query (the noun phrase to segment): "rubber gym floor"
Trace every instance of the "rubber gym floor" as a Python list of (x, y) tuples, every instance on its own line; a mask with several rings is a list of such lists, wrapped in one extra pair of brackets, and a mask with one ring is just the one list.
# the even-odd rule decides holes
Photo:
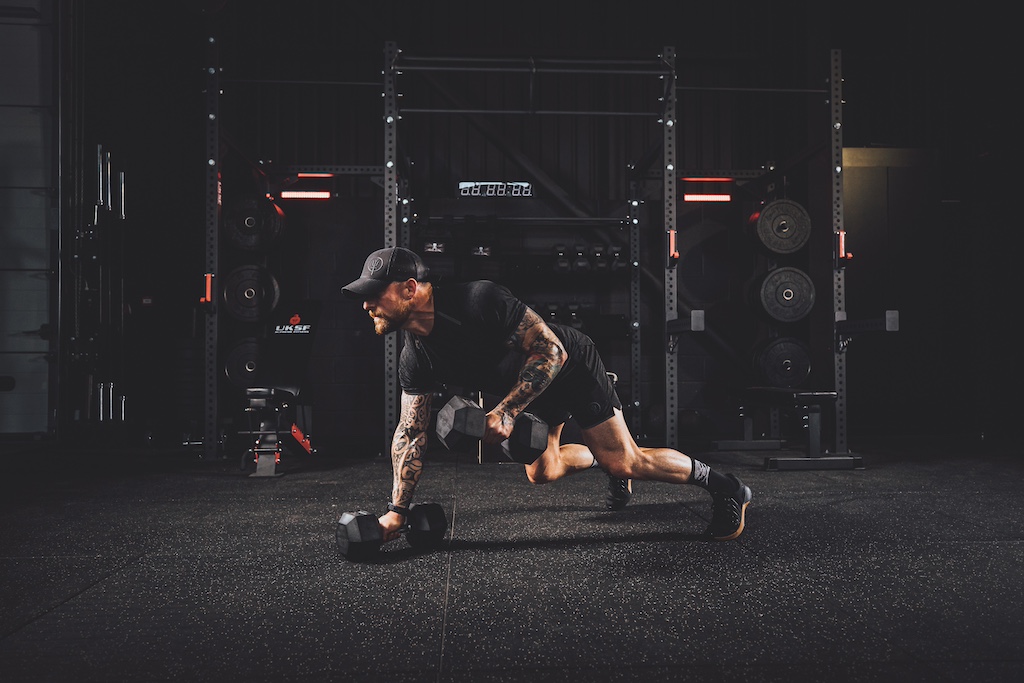
[(450, 521), (450, 537), (440, 549), (414, 552), (403, 538), (386, 546), (373, 563), (351, 563), (338, 555), (334, 535), (337, 518), (348, 509), (382, 510), (390, 489), (390, 462), (382, 458), (337, 461), (317, 456), (284, 459), (275, 478), (251, 478), (235, 463), (205, 463), (193, 456), (148, 450), (49, 454), (35, 450), (7, 453), (0, 530), (0, 681), (467, 681), (1015, 681), (1024, 680), (1022, 459), (1015, 450), (919, 440), (861, 450), (864, 470), (768, 471), (764, 452), (693, 452), (714, 467), (740, 476), (754, 490), (744, 534), (734, 542), (714, 543), (699, 539), (710, 515), (710, 497), (701, 489), (637, 481), (632, 503), (620, 512), (604, 511), (605, 476), (595, 469), (542, 487), (528, 484), (519, 465), (477, 464), (472, 457), (432, 457), (424, 472), (417, 498), (442, 503)]

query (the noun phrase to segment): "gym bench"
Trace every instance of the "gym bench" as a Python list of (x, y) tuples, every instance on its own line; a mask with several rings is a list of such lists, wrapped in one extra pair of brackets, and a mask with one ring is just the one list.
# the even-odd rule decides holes
[[(296, 387), (248, 387), (246, 391), (247, 404), (245, 411), (249, 417), (249, 430), (240, 433), (255, 439), (250, 451), (253, 455), (256, 463), (256, 471), (250, 477), (272, 477), (282, 475), (276, 471), (281, 459), (282, 437), (289, 433), (307, 453), (315, 452), (310, 442), (309, 427), (311, 421), (310, 406), (294, 404), (300, 390)], [(285, 413), (291, 413), (294, 408), (294, 419), (285, 430), (286, 419), (282, 419)], [(253, 422), (258, 422), (258, 428), (254, 429)]]

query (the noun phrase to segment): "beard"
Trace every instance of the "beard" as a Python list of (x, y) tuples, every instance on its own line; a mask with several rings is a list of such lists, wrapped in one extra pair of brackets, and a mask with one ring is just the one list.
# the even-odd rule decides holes
[(394, 312), (390, 315), (386, 315), (378, 311), (369, 313), (372, 317), (376, 334), (381, 336), (401, 328), (409, 318), (411, 309), (411, 302), (405, 300), (396, 303)]

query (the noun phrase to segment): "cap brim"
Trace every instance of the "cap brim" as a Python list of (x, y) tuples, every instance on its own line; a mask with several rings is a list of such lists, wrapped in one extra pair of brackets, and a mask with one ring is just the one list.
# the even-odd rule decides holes
[(352, 282), (342, 288), (343, 293), (349, 298), (358, 299), (363, 299), (380, 294), (390, 283), (386, 281), (368, 278), (360, 278)]

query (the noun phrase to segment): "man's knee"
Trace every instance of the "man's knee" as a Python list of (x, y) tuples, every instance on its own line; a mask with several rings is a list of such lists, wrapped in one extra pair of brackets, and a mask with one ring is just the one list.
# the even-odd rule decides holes
[(528, 480), (531, 484), (540, 485), (550, 483), (559, 477), (553, 475), (549, 468), (545, 467), (542, 462), (539, 460), (532, 464), (525, 467)]
[(526, 466), (526, 472), (529, 483), (538, 485), (550, 483), (564, 476), (565, 472), (565, 466), (560, 457), (558, 450), (548, 448), (540, 457), (531, 464)]

